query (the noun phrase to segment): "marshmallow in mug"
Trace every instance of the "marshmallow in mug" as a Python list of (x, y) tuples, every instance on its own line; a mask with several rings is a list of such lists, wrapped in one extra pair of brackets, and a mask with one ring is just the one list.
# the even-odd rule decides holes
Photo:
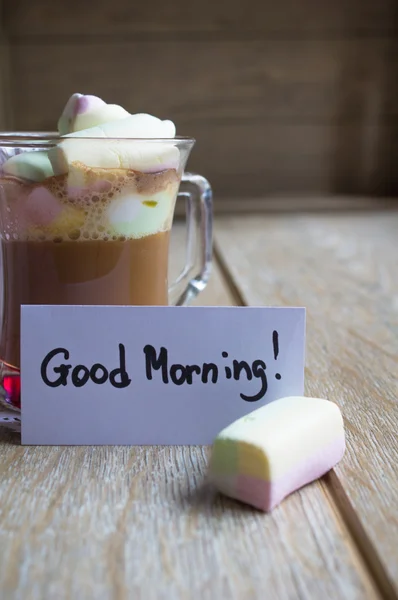
[(78, 231), (84, 225), (85, 219), (84, 209), (70, 204), (64, 204), (57, 198), (45, 187), (39, 185), (33, 189), (31, 193), (26, 198), (24, 207), (29, 233), (33, 238), (35, 235), (48, 234), (54, 236), (60, 236)]
[(125, 109), (118, 105), (108, 104), (98, 97), (90, 95), (83, 95), (79, 93), (75, 93), (69, 99), (58, 122), (58, 131), (62, 136), (67, 134), (94, 127), (103, 123), (111, 122), (126, 118), (130, 115)]
[(83, 130), (76, 131), (63, 136), (68, 138), (77, 137), (114, 138), (174, 138), (176, 131), (174, 123), (169, 120), (162, 120), (154, 116), (144, 113), (140, 113), (131, 115), (119, 120), (101, 123), (96, 126)]
[(147, 200), (138, 194), (130, 193), (126, 190), (126, 193), (112, 201), (108, 206), (106, 212), (106, 217), (111, 234), (137, 238), (147, 235), (166, 230), (170, 228), (173, 216), (173, 205), (177, 192), (177, 185), (171, 184), (167, 189), (152, 195)]
[[(63, 174), (68, 172), (71, 164), (80, 163), (92, 168), (129, 169), (144, 172), (158, 172), (169, 168), (177, 169), (179, 164), (179, 149), (172, 144), (141, 141), (128, 142), (126, 138), (175, 138), (175, 124), (167, 120), (163, 121), (153, 116), (146, 114), (137, 114), (118, 121), (106, 123), (70, 134), (63, 137), (60, 143), (49, 151), (49, 156), (55, 175)], [(74, 138), (102, 138), (79, 140)], [(106, 138), (117, 138), (106, 141)]]
[(55, 198), (53, 194), (45, 187), (41, 186), (35, 186), (31, 193), (27, 196), (25, 204), (25, 212), (27, 220), (31, 225), (39, 227), (47, 227), (57, 219), (62, 213), (63, 206), (59, 199)]
[(8, 159), (2, 166), (2, 170), (5, 175), (12, 176), (32, 182), (40, 182), (54, 174), (48, 155), (47, 151), (30, 151), (15, 155)]
[[(121, 106), (108, 104), (98, 97), (90, 95), (83, 95), (75, 92), (69, 99), (58, 122), (58, 129), (61, 136), (99, 137), (164, 138), (174, 138), (176, 131), (174, 123), (169, 120), (161, 120), (151, 115), (144, 113), (131, 115)], [(123, 122), (115, 126), (119, 120)], [(89, 133), (85, 130), (91, 129)]]

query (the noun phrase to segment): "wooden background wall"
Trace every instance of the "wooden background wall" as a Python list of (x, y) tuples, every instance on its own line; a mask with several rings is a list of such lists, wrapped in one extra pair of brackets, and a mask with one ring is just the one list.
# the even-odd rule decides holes
[(2, 18), (3, 42), (1, 62), (2, 94), (0, 113), (2, 127), (22, 129), (52, 129), (67, 98), (75, 91), (97, 94), (109, 102), (120, 103), (131, 112), (145, 111), (176, 121), (178, 133), (198, 138), (188, 167), (210, 178), (218, 198), (232, 198), (310, 194), (367, 194), (391, 196), (398, 193), (398, 0), (184, 0), (142, 2), (127, 0), (4, 0)]

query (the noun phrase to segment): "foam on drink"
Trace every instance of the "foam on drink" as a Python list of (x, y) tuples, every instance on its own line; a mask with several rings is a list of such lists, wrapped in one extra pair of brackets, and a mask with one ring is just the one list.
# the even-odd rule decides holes
[(111, 239), (119, 239), (121, 235), (126, 239), (135, 239), (169, 229), (172, 221), (175, 199), (177, 194), (180, 178), (176, 170), (171, 169), (157, 173), (149, 174), (121, 169), (90, 169), (81, 164), (81, 170), (85, 172), (86, 178), (79, 186), (71, 185), (67, 175), (54, 176), (36, 184), (27, 184), (10, 178), (2, 180), (0, 187), (6, 209), (3, 221), (6, 239), (40, 241), (48, 240), (59, 241), (71, 239), (83, 241), (93, 239), (107, 241)]

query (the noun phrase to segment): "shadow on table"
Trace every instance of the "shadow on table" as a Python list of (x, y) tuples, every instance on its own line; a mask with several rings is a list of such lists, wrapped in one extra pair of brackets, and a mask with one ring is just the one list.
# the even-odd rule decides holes
[(218, 518), (221, 514), (225, 514), (226, 511), (232, 511), (236, 512), (237, 510), (241, 513), (250, 513), (252, 514), (261, 513), (262, 511), (225, 496), (218, 492), (210, 482), (204, 481), (196, 487), (198, 488), (181, 490), (178, 501), (182, 509), (201, 513), (205, 512), (212, 517)]
[(16, 432), (15, 432), (4, 427), (0, 427), (0, 445), (5, 443), (13, 445), (21, 445), (21, 438), (20, 433)]

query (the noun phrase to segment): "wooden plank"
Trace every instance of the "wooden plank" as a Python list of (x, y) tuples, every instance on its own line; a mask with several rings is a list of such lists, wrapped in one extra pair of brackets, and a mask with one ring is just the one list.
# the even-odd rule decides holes
[(291, 124), (358, 124), (360, 136), (366, 127), (384, 122), (391, 123), (398, 118), (397, 93), (398, 41), (374, 38), (361, 40), (292, 40), (201, 42), (197, 41), (143, 42), (127, 42), (92, 40), (85, 43), (22, 43), (11, 47), (11, 64), (13, 76), (13, 94), (18, 128), (45, 128), (54, 127), (68, 97), (74, 91), (98, 94), (107, 101), (123, 104), (130, 112), (147, 112), (171, 117), (183, 126), (197, 123), (202, 127), (215, 120), (226, 122), (249, 120), (271, 126), (276, 123)]
[(337, 0), (333, 2), (326, 0), (284, 0), (280, 2), (249, 0), (243, 3), (238, 0), (229, 0), (227, 9), (223, 3), (206, 0), (177, 0), (166, 5), (161, 2), (133, 3), (129, 0), (120, 0), (110, 3), (105, 0), (69, 0), (67, 4), (50, 0), (14, 0), (6, 4), (6, 23), (12, 35), (92, 35), (101, 34), (105, 36), (146, 32), (214, 32), (221, 33), (249, 31), (267, 34), (299, 32), (303, 35), (313, 34), (348, 33), (366, 34), (370, 32), (392, 32), (396, 25), (397, 6), (394, 0)]
[[(2, 550), (0, 565), (0, 595), (5, 598), (20, 597), (26, 600), (53, 597), (63, 600), (74, 596), (80, 598), (188, 598), (205, 600), (226, 597), (233, 599), (267, 597), (280, 599), (331, 597), (357, 600), (381, 598), (379, 591), (351, 540), (345, 525), (336, 512), (330, 495), (322, 484), (314, 484), (293, 495), (270, 515), (264, 515), (216, 495), (206, 480), (208, 449), (203, 447), (134, 447), (70, 448), (20, 447), (16, 436), (0, 429), (0, 546)], [(208, 298), (200, 296), (204, 304), (224, 298), (223, 303), (231, 303), (231, 292), (223, 291), (225, 284), (217, 267), (213, 275)], [(183, 255), (184, 228), (177, 222), (173, 230), (171, 258), (180, 260)]]
[(199, 447), (130, 448), (124, 447), (80, 448), (25, 448), (11, 444), (3, 434), (0, 444), (0, 539), (2, 554), (0, 565), (0, 590), (2, 597), (29, 600), (41, 598), (131, 598), (250, 599), (266, 596), (283, 600), (295, 598), (345, 598), (355, 600), (380, 598), (359, 557), (349, 543), (346, 532), (318, 485), (314, 485), (295, 495), (271, 515), (265, 515), (216, 496), (206, 481), (207, 451)]
[[(208, 177), (215, 188), (216, 197), (258, 197), (271, 194), (303, 192), (374, 195), (392, 195), (398, 190), (397, 107), (393, 72), (396, 67), (398, 52), (394, 55), (391, 44), (381, 39), (363, 42), (247, 42), (201, 43), (197, 42), (84, 44), (49, 44), (13, 46), (12, 53), (13, 93), (17, 129), (53, 129), (67, 97), (74, 91), (98, 94), (108, 101), (120, 103), (132, 112), (146, 111), (175, 121), (180, 135), (193, 135), (198, 140), (188, 167)], [(195, 76), (187, 86), (187, 72), (194, 72)], [(126, 76), (126, 69), (134, 75), (135, 85)], [(360, 69), (354, 56), (362, 56)], [(156, 79), (147, 75), (156, 68)], [(58, 67), (63, 64), (62, 78), (58, 74)]]
[[(9, 46), (8, 41), (1, 18), (0, 19), (0, 130), (10, 130), (12, 121), (11, 114), (10, 82), (9, 73)], [(0, 0), (0, 17), (3, 13), (4, 7), (2, 0)]]
[(397, 127), (365, 125), (322, 125), (274, 124), (260, 119), (256, 121), (230, 121), (199, 124), (193, 121), (188, 130), (198, 140), (187, 165), (189, 169), (200, 173), (209, 179), (215, 190), (215, 203), (222, 197), (236, 198), (242, 202), (249, 197), (279, 196), (316, 195), (325, 198), (327, 194), (340, 195), (353, 194), (357, 195), (392, 196), (398, 193), (398, 173), (396, 166), (398, 158)]
[(296, 212), (326, 212), (346, 210), (353, 211), (376, 210), (380, 211), (396, 207), (398, 203), (398, 197), (388, 197), (358, 196), (354, 195), (348, 196), (337, 196), (333, 195), (323, 196), (316, 194), (310, 195), (307, 193), (299, 195), (297, 193), (293, 195), (271, 195), (267, 197), (251, 198), (231, 198), (225, 197), (214, 203), (214, 215), (250, 214)]
[(395, 596), (398, 592), (398, 487), (398, 453), (397, 350), (398, 344), (397, 311), (398, 304), (397, 257), (398, 212), (394, 211), (386, 214), (294, 215), (258, 217), (223, 218), (217, 221), (218, 252), (225, 262), (245, 304), (252, 305), (280, 305), (305, 306), (307, 310), (307, 349), (306, 394), (335, 400), (342, 409), (345, 418), (347, 438), (347, 454), (336, 470), (339, 480), (330, 480), (332, 492), (364, 553), (370, 553), (380, 561), (380, 572), (386, 587), (391, 580), (395, 583)]

